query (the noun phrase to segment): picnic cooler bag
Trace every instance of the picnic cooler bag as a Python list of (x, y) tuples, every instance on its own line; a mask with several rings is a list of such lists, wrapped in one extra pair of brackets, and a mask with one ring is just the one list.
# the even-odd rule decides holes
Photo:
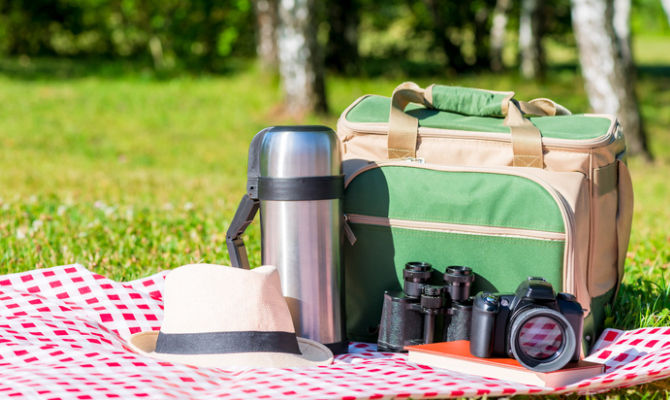
[(434, 85), (424, 89), (408, 81), (396, 88), (391, 98), (373, 95), (362, 96), (346, 109), (338, 120), (337, 133), (342, 145), (345, 180), (344, 204), (346, 241), (344, 247), (345, 292), (347, 333), (350, 340), (376, 341), (384, 290), (401, 290), (403, 265), (411, 260), (429, 262), (442, 273), (448, 265), (470, 266), (476, 275), (471, 292), (472, 296), (481, 290), (510, 293), (528, 276), (543, 276), (558, 290), (575, 294), (585, 311), (584, 342), (586, 349), (593, 344), (602, 327), (606, 305), (612, 303), (622, 278), (632, 218), (633, 198), (631, 179), (625, 164), (625, 144), (619, 123), (610, 115), (571, 115), (567, 109), (545, 98), (522, 103), (513, 98), (514, 93)]

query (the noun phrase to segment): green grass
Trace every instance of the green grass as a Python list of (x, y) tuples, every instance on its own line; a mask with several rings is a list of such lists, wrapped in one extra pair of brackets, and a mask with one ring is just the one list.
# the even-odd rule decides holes
[[(252, 65), (225, 76), (181, 75), (161, 78), (131, 65), (79, 64), (60, 60), (0, 60), (0, 237), (0, 274), (77, 262), (115, 280), (129, 280), (192, 262), (228, 263), (224, 234), (245, 187), (247, 147), (254, 134), (265, 126), (298, 122), (280, 118), (277, 112), (281, 97), (276, 78), (262, 76)], [(609, 311), (608, 326), (627, 329), (643, 326), (670, 325), (670, 235), (667, 230), (670, 220), (668, 176), (670, 171), (670, 53), (658, 51), (657, 38), (636, 50), (644, 64), (640, 69), (638, 89), (645, 121), (657, 159), (652, 165), (635, 159), (630, 162), (636, 198), (633, 228), (624, 281), (616, 304)], [(589, 110), (580, 75), (569, 65), (552, 69), (543, 83), (522, 80), (514, 73), (415, 78), (421, 85), (437, 82), (503, 90), (514, 89), (520, 98), (550, 97), (578, 112)], [(308, 118), (304, 123), (321, 123), (334, 128), (338, 112), (364, 93), (390, 94), (395, 85), (408, 77), (355, 78), (329, 77), (327, 84), (332, 115)], [(609, 393), (610, 397), (667, 398), (668, 382), (651, 385)], [(258, 222), (248, 232), (247, 244), (252, 264), (260, 263)]]

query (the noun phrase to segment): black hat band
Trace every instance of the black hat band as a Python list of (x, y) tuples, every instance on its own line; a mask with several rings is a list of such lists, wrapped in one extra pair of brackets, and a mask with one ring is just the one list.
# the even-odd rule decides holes
[(295, 333), (280, 331), (241, 331), (219, 332), (185, 333), (166, 333), (159, 331), (155, 349), (155, 353), (174, 354), (215, 354), (261, 352), (273, 352), (297, 354), (301, 354)]

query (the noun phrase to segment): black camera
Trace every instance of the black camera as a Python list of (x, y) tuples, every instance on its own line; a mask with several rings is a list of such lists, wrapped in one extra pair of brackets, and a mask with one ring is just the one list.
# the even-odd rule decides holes
[[(469, 333), (471, 306), (468, 302), (470, 287), (474, 277), (470, 268), (457, 266), (448, 267), (443, 277), (445, 284), (441, 285), (429, 284), (434, 271), (431, 264), (423, 262), (408, 262), (403, 271), (403, 292), (385, 292), (378, 342), (378, 351), (403, 352), (405, 346), (430, 343), (448, 338), (452, 340), (469, 339)], [(443, 320), (443, 333), (438, 328)]]
[(531, 277), (521, 283), (514, 294), (494, 294), (482, 292), (475, 296), (472, 315), (470, 350), (473, 355), (480, 357), (513, 357), (528, 369), (541, 372), (547, 372), (557, 370), (563, 367), (569, 362), (579, 360), (581, 344), (583, 317), (583, 309), (574, 296), (566, 293), (555, 294), (551, 285), (542, 278)]

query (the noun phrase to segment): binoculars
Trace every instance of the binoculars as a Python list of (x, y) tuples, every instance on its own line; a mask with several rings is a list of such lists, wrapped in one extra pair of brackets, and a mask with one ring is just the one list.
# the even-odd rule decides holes
[(459, 266), (448, 266), (442, 276), (443, 284), (430, 284), (431, 278), (439, 273), (433, 269), (431, 263), (419, 262), (408, 262), (403, 271), (403, 291), (385, 291), (378, 343), (378, 351), (402, 352), (405, 346), (432, 343), (436, 341), (447, 341), (469, 339), (472, 304), (470, 298), (470, 286), (474, 279), (471, 268)]

